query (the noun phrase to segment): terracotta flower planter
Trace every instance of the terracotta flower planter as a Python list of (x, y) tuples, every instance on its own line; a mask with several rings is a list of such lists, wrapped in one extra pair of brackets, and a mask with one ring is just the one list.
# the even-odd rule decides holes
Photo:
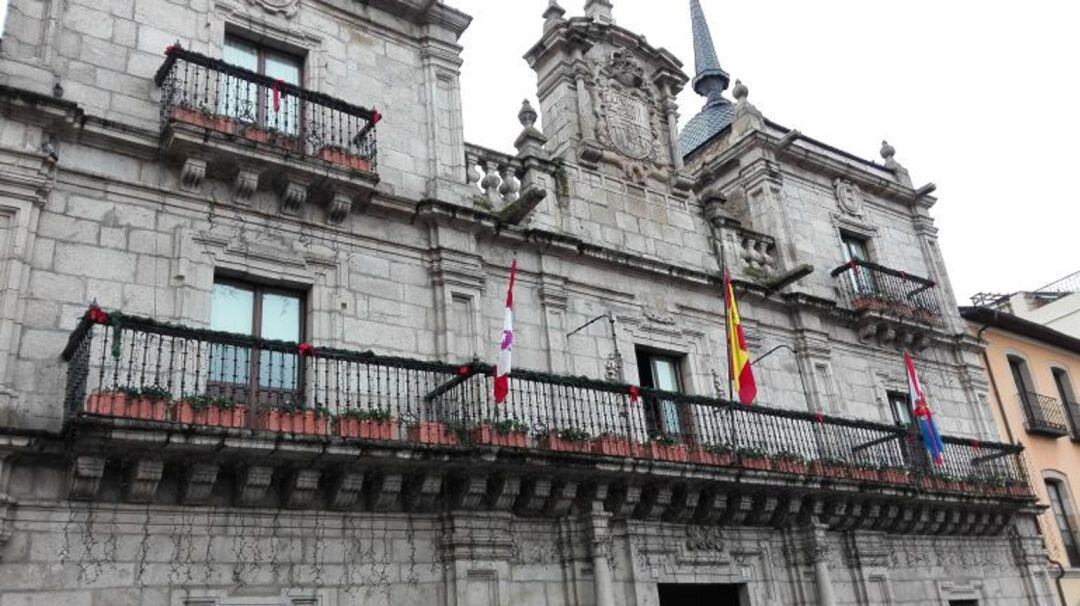
[(855, 467), (850, 469), (850, 474), (851, 478), (857, 481), (865, 481), (870, 482), (878, 480), (878, 470)]
[(126, 416), (127, 401), (127, 397), (125, 393), (117, 391), (96, 391), (91, 393), (86, 402), (84, 407), (84, 411), (89, 414), (113, 416)]
[(408, 438), (410, 441), (428, 444), (453, 445), (458, 445), (458, 440), (457, 436), (444, 422), (420, 422), (408, 428)]
[(344, 151), (331, 147), (322, 147), (318, 153), (318, 158), (329, 163), (337, 165), (346, 168), (363, 172), (369, 172), (371, 168), (369, 160), (366, 158), (348, 153)]
[(906, 485), (910, 483), (910, 478), (908, 474), (901, 470), (889, 469), (881, 471), (879, 476), (881, 481), (891, 484)]
[(815, 461), (810, 464), (810, 472), (816, 475), (829, 478), (843, 479), (849, 477), (849, 468), (845, 466), (819, 462)]
[(698, 464), (714, 466), (731, 466), (733, 462), (733, 454), (730, 452), (712, 452), (702, 449), (696, 449), (689, 452), (690, 462)]
[(363, 420), (354, 418), (339, 418), (334, 421), (333, 434), (342, 438), (354, 438), (374, 440), (398, 440), (399, 421), (395, 419), (384, 421)]
[(476, 444), (482, 444), (496, 446), (520, 448), (527, 448), (529, 444), (528, 434), (521, 431), (515, 431), (507, 433), (501, 433), (489, 424), (483, 424), (471, 430), (470, 435), (471, 441)]
[(300, 143), (298, 139), (292, 136), (282, 134), (254, 126), (249, 125), (240, 129), (240, 134), (243, 138), (256, 143), (270, 145), (284, 149), (293, 152), (297, 152), (300, 148)]
[(566, 440), (561, 438), (554, 432), (550, 432), (541, 439), (541, 446), (549, 450), (561, 452), (582, 453), (589, 453), (592, 447), (592, 443), (588, 440)]
[(772, 467), (772, 462), (769, 458), (760, 457), (762, 458), (751, 457), (747, 458), (739, 458), (739, 466), (748, 469), (766, 471), (770, 470)]
[(307, 410), (292, 412), (277, 410), (269, 410), (260, 414), (257, 421), (257, 429), (279, 432), (309, 435), (328, 435), (328, 420), (326, 416), (318, 414), (312, 410)]
[(774, 462), (774, 466), (776, 470), (785, 473), (800, 475), (806, 475), (808, 468), (808, 466), (806, 462), (799, 460), (783, 459), (779, 459)]
[(180, 106), (172, 108), (171, 116), (174, 121), (181, 122), (227, 134), (233, 134), (235, 130), (235, 125), (232, 119), (224, 116), (208, 115), (198, 110)]
[(668, 445), (653, 441), (643, 445), (645, 452), (649, 458), (656, 460), (660, 460), (676, 462), (689, 462), (690, 458), (689, 449), (685, 444), (674, 444)]
[(269, 410), (260, 413), (257, 419), (256, 428), (273, 432), (292, 432), (292, 417), (291, 413), (278, 410)]
[(143, 420), (162, 421), (166, 420), (167, 414), (167, 401), (159, 399), (153, 399), (145, 397), (137, 397), (128, 401), (125, 417)]
[(592, 440), (592, 453), (606, 456), (623, 457), (641, 457), (640, 446), (627, 438), (614, 436), (600, 436)]

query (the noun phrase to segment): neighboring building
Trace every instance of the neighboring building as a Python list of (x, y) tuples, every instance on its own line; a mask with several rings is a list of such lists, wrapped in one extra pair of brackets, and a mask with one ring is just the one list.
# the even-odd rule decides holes
[[(976, 341), (957, 311), (930, 214), (932, 186), (915, 187), (887, 144), (878, 165), (766, 120), (721, 68), (700, 5), (692, 0), (696, 64), (692, 85), (708, 102), (680, 136), (676, 96), (691, 80), (676, 57), (615, 23), (610, 0), (587, 0), (584, 16), (570, 17), (552, 0), (526, 62), (536, 71), (543, 130), (526, 102), (513, 155), (469, 145), (462, 138), (458, 40), (471, 18), (436, 0), (192, 0), (11, 0), (0, 65), (0, 604), (314, 605), (365, 604), (525, 605), (861, 604), (1024, 605), (1053, 603), (1055, 595), (1018, 446), (997, 443)], [(726, 401), (722, 269), (733, 274), (759, 388), (758, 405), (743, 408)], [(911, 432), (902, 352), (911, 349), (946, 442), (943, 467), (933, 467)], [(499, 344), (510, 259), (518, 258), (511, 392), (506, 404), (493, 404), (491, 367)]]
[(982, 293), (973, 298), (974, 305), (990, 307), (1048, 327), (1080, 339), (1080, 271), (1033, 291), (1023, 291), (1007, 295), (1001, 295)]
[(1076, 389), (1080, 388), (1080, 339), (1001, 310), (982, 307), (964, 307), (960, 311), (968, 322), (971, 333), (986, 343), (985, 364), (990, 374), (992, 399), (991, 404), (1003, 437), (1007, 442), (1023, 444), (1036, 493), (1045, 509), (1039, 520), (1050, 554), (1064, 569), (1061, 585), (1066, 605), (1080, 604), (1080, 516), (1080, 438), (1080, 403)]

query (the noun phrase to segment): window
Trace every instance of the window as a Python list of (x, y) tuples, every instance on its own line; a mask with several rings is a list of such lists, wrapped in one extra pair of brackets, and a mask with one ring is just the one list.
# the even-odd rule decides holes
[(1074, 440), (1080, 440), (1080, 406), (1077, 402), (1072, 387), (1071, 382), (1066, 371), (1060, 368), (1052, 368), (1052, 373), (1056, 389), (1060, 399), (1064, 407), (1072, 429), (1072, 436)]
[[(852, 260), (870, 262), (869, 246), (867, 239), (844, 232), (841, 232), (841, 239), (846, 262)], [(855, 268), (848, 272), (849, 278), (856, 293), (864, 294), (876, 292), (876, 286), (873, 275), (868, 271)]]
[[(683, 392), (680, 374), (680, 357), (657, 352), (643, 348), (637, 348), (635, 352), (638, 363), (641, 386), (674, 393)], [(650, 433), (677, 436), (684, 434), (684, 429), (689, 427), (685, 414), (685, 406), (681, 411), (676, 402), (669, 400), (647, 401), (646, 425)]]
[[(210, 391), (215, 395), (224, 395), (244, 403), (284, 403), (288, 400), (298, 401), (301, 381), (299, 360), (296, 352), (240, 342), (236, 345), (216, 344), (211, 346), (208, 359)], [(211, 311), (211, 329), (266, 340), (297, 342), (302, 341), (303, 299), (299, 294), (279, 289), (219, 279), (214, 283)]]
[(949, 606), (979, 606), (978, 600), (972, 599), (960, 599), (956, 600), (949, 600)]
[(1010, 355), (1007, 359), (1014, 382), (1017, 390), (1019, 401), (1029, 419), (1034, 420), (1038, 419), (1037, 415), (1040, 410), (1036, 405), (1036, 400), (1026, 362), (1019, 357)]
[(897, 391), (887, 391), (887, 398), (895, 423), (901, 425), (909, 425), (912, 421), (910, 406), (910, 398), (908, 393)]
[[(300, 100), (273, 87), (259, 86), (244, 79), (233, 76), (225, 76), (219, 82), (219, 113), (267, 128), (293, 135), (298, 134), (301, 126), (300, 109)], [(303, 62), (301, 58), (278, 50), (255, 44), (239, 37), (226, 35), (223, 60), (228, 63), (268, 77), (275, 81), (297, 86), (301, 84)]]
[(1047, 480), (1046, 485), (1048, 496), (1053, 514), (1062, 540), (1062, 544), (1071, 567), (1080, 566), (1080, 551), (1078, 551), (1074, 525), (1071, 512), (1066, 506), (1065, 492), (1061, 482), (1054, 480)]

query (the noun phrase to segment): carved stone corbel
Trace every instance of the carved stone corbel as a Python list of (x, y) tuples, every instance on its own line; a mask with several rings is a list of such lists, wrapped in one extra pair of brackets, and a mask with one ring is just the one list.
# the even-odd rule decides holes
[(234, 198), (237, 204), (244, 205), (249, 205), (252, 197), (258, 186), (259, 178), (259, 173), (256, 169), (249, 167), (241, 166), (238, 170), (233, 182), (233, 188)]
[(547, 478), (534, 478), (526, 481), (516, 501), (515, 508), (519, 513), (536, 515), (543, 512), (545, 504), (548, 498), (552, 493), (552, 481)]
[(279, 192), (281, 204), (281, 213), (289, 215), (297, 215), (307, 199), (308, 195), (308, 183), (292, 178), (286, 177), (281, 180), (279, 187)]
[(635, 517), (642, 518), (646, 520), (653, 521), (660, 520), (671, 504), (673, 497), (673, 491), (671, 487), (660, 485), (652, 485), (645, 488), (642, 494), (642, 498), (635, 511)]
[(694, 521), (700, 524), (704, 524), (708, 525), (717, 523), (723, 518), (727, 507), (728, 499), (727, 495), (714, 488), (707, 488), (703, 493), (699, 500), (699, 504), (694, 516)]
[(286, 486), (285, 504), (287, 508), (299, 509), (311, 506), (318, 491), (321, 472), (313, 469), (300, 469), (292, 473)]
[(489, 509), (496, 511), (508, 511), (513, 508), (521, 488), (521, 477), (498, 475), (489, 482), (487, 494), (487, 502)]
[(328, 503), (331, 508), (340, 510), (353, 509), (360, 501), (360, 497), (363, 491), (364, 474), (360, 471), (342, 470), (334, 479), (330, 487), (328, 495)]
[(476, 511), (483, 507), (485, 498), (488, 493), (488, 477), (482, 473), (477, 475), (468, 475), (456, 478), (453, 483), (451, 493), (451, 508), (457, 510)]
[(219, 470), (218, 463), (196, 463), (188, 468), (184, 477), (182, 489), (182, 502), (186, 504), (201, 504), (207, 502), (212, 494)]
[(104, 457), (98, 457), (82, 455), (75, 457), (71, 465), (69, 491), (70, 498), (74, 500), (91, 500), (96, 496), (104, 471), (106, 461)]
[(207, 162), (204, 160), (192, 157), (187, 157), (181, 167), (180, 178), (182, 187), (189, 190), (197, 190), (201, 185), (206, 176)]
[(384, 512), (391, 511), (396, 505), (404, 483), (404, 477), (400, 474), (380, 474), (372, 479), (370, 492), (368, 496), (370, 508), (376, 512)]
[(140, 459), (128, 466), (125, 482), (126, 483), (125, 498), (128, 502), (137, 503), (148, 503), (153, 501), (163, 473), (164, 464), (161, 460), (151, 459)]
[(560, 517), (569, 513), (570, 508), (574, 501), (577, 493), (578, 483), (571, 481), (559, 481), (553, 488), (544, 506), (544, 510), (547, 515), (555, 517)]
[(610, 489), (608, 497), (605, 502), (605, 509), (616, 518), (626, 518), (632, 516), (637, 507), (640, 502), (642, 495), (642, 487), (634, 484), (623, 484)]
[(674, 493), (671, 505), (664, 515), (664, 519), (673, 522), (684, 522), (690, 519), (697, 509), (701, 494), (699, 488), (692, 486), (678, 486)]
[(256, 505), (264, 500), (271, 482), (274, 468), (265, 466), (249, 466), (242, 469), (238, 477), (237, 500), (242, 505)]
[(328, 196), (327, 205), (327, 222), (332, 225), (339, 225), (347, 218), (352, 209), (353, 201), (351, 197), (342, 193), (334, 193)]
[(431, 512), (436, 510), (443, 485), (442, 475), (438, 473), (422, 473), (411, 476), (405, 486), (405, 491), (403, 497), (403, 507), (406, 511), (415, 512)]

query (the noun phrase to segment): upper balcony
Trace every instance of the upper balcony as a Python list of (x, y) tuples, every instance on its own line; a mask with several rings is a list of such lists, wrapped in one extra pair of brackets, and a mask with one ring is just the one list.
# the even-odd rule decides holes
[(1069, 426), (1066, 421), (1065, 410), (1056, 398), (1032, 392), (1022, 392), (1016, 395), (1025, 415), (1025, 425), (1028, 432), (1055, 438), (1069, 435)]
[(376, 126), (381, 118), (379, 113), (190, 51), (173, 45), (154, 79), (161, 91), (162, 146), (166, 156), (182, 163), (181, 181), (188, 187), (197, 187), (204, 178), (219, 178), (232, 182), (238, 203), (245, 203), (258, 188), (278, 190), (283, 212), (294, 213), (308, 200), (326, 204), (328, 221), (341, 222), (355, 199), (369, 194), (378, 180)]
[[(783, 525), (812, 515), (837, 528), (874, 528), (896, 532), (996, 532), (1031, 496), (1016, 446), (945, 437), (945, 464), (935, 468), (907, 428), (762, 406), (747, 407), (712, 398), (659, 391), (575, 377), (515, 370), (507, 402), (496, 405), (492, 398), (492, 368), (478, 364), (459, 366), (211, 332), (93, 310), (75, 329), (63, 357), (69, 362), (65, 418), (76, 439), (72, 489), (75, 498), (93, 498), (109, 460), (148, 460), (151, 495), (165, 465), (200, 466), (201, 472), (187, 471), (184, 482), (210, 481), (219, 476), (241, 478), (236, 499), (241, 505), (275, 503), (269, 478), (278, 478), (289, 506), (341, 507), (362, 497), (374, 509), (502, 508), (526, 515), (561, 515), (579, 498), (596, 499), (613, 515), (688, 521)], [(186, 487), (198, 494), (209, 495), (209, 487)]]
[(906, 347), (920, 349), (927, 343), (927, 330), (942, 325), (941, 308), (936, 283), (929, 279), (879, 265), (871, 262), (852, 259), (847, 263), (836, 268), (831, 273), (840, 294), (841, 306), (853, 312), (859, 336), (865, 340), (876, 338), (884, 342), (899, 342)]

